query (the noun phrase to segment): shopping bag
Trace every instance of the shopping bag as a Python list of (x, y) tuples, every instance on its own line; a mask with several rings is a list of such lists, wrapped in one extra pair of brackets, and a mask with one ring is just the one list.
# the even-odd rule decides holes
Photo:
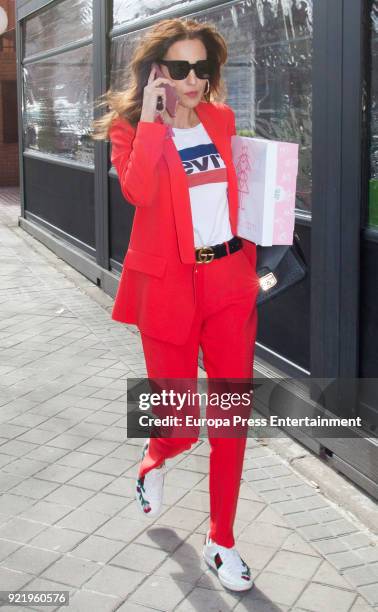
[(281, 245), (292, 245), (295, 221), (295, 200), (298, 169), (298, 144), (244, 136), (234, 135), (231, 139), (233, 160), (238, 180), (238, 194), (239, 198), (237, 231), (238, 235), (262, 246)]

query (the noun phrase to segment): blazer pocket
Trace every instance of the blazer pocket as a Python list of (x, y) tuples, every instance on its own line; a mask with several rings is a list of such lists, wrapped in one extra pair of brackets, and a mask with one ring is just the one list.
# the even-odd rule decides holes
[(167, 264), (167, 259), (160, 256), (129, 248), (126, 253), (123, 265), (126, 269), (130, 269), (158, 277), (162, 277), (165, 272)]

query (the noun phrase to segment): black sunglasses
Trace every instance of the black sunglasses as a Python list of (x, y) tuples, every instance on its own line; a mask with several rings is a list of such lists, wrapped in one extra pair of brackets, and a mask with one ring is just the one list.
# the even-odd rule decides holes
[(210, 78), (211, 74), (211, 65), (208, 59), (204, 60), (200, 60), (195, 63), (191, 64), (187, 61), (175, 60), (159, 60), (158, 63), (167, 66), (170, 76), (174, 80), (181, 80), (186, 78), (193, 67), (196, 75), (199, 79), (206, 79)]

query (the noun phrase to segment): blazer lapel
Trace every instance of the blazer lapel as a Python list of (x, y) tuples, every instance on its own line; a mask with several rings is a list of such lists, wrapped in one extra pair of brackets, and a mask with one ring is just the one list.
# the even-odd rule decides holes
[[(168, 135), (164, 146), (164, 154), (170, 174), (170, 179), (173, 207), (181, 261), (190, 264), (195, 263), (194, 253), (195, 249), (189, 189), (185, 172), (178, 152), (172, 138)], [(236, 234), (237, 211), (238, 203), (238, 192), (237, 179), (232, 158), (232, 153), (228, 135), (225, 138), (225, 131), (220, 128), (220, 121), (221, 113), (208, 103), (199, 102), (195, 109), (208, 134), (224, 161), (227, 171), (228, 185), (229, 216), (232, 233)]]

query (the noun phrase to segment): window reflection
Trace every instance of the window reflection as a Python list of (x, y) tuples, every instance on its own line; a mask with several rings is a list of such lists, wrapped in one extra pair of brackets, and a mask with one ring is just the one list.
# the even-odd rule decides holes
[(113, 24), (114, 26), (123, 24), (148, 17), (148, 16), (160, 13), (166, 9), (170, 9), (176, 6), (180, 6), (180, 10), (184, 5), (189, 5), (194, 0), (113, 0)]
[(89, 136), (90, 124), (93, 118), (92, 86), (92, 45), (88, 45), (41, 61), (25, 65), (23, 69), (23, 79), (24, 103), (23, 124), (25, 148), (36, 150), (45, 153), (56, 154), (64, 158), (74, 160), (93, 165), (93, 142)]
[(368, 225), (378, 227), (378, 0), (373, 0), (371, 8), (371, 48), (372, 58), (371, 89), (371, 98), (370, 119), (371, 131), (370, 154), (370, 171)]
[[(238, 134), (299, 143), (299, 167), (296, 204), (298, 210), (311, 211), (312, 121), (312, 0), (243, 0), (231, 6), (223, 6), (207, 11), (205, 15), (190, 15), (199, 21), (213, 21), (228, 43), (229, 57), (223, 73), (228, 89), (227, 101), (236, 112)], [(141, 34), (137, 31), (113, 39), (111, 54), (111, 85), (116, 88), (127, 87), (128, 78), (127, 67), (134, 48)], [(129, 0), (118, 4), (133, 6), (139, 4)], [(155, 2), (154, 6), (169, 3)], [(152, 6), (152, 2), (142, 3)]]
[(28, 56), (38, 52), (49, 50), (65, 44), (78, 41), (92, 35), (92, 25), (93, 21), (92, 8), (92, 0), (64, 0), (38, 12), (38, 14), (27, 19), (25, 23), (24, 36), (25, 54), (23, 55)]

